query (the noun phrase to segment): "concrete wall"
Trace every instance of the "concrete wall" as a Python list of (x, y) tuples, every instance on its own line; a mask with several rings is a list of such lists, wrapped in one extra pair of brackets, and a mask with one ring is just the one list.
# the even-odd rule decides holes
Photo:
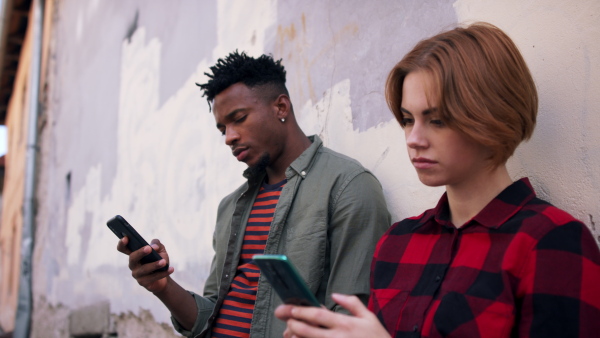
[(104, 225), (111, 216), (122, 214), (148, 239), (159, 237), (168, 248), (176, 280), (185, 287), (201, 291), (212, 256), (211, 239), (218, 201), (243, 181), (243, 166), (231, 156), (194, 82), (205, 82), (204, 73), (216, 60), (236, 48), (257, 55), (267, 52), (283, 60), (288, 72), (288, 85), (300, 124), (307, 133), (318, 133), (329, 147), (355, 157), (374, 172), (382, 183), (393, 218), (399, 220), (433, 206), (444, 189), (423, 187), (408, 160), (402, 133), (384, 103), (383, 86), (388, 71), (417, 41), (463, 21), (486, 20), (504, 29), (517, 43), (530, 66), (539, 89), (540, 101), (539, 125), (531, 141), (521, 147), (508, 163), (514, 179), (529, 175), (540, 196), (576, 215), (600, 236), (595, 224), (600, 216), (600, 137), (596, 131), (600, 125), (600, 73), (600, 3), (596, 0), (581, 0), (577, 2), (510, 0), (501, 2), (469, 0), (449, 1), (272, 1), (142, 1), (61, 0), (54, 3), (52, 30), (46, 72), (45, 127), (42, 133), (34, 275), (35, 311), (32, 337), (66, 337), (70, 332), (69, 319), (99, 304), (109, 304), (110, 319), (103, 330), (131, 337), (140, 336), (142, 328), (156, 328), (152, 336), (172, 336), (165, 307), (131, 278), (126, 257), (115, 251), (116, 238)]

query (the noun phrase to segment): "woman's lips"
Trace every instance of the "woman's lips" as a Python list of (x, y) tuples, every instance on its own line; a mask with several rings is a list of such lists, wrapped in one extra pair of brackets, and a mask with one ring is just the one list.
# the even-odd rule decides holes
[(437, 163), (438, 162), (425, 158), (416, 158), (412, 159), (412, 161), (413, 164), (416, 169), (428, 169), (436, 165)]

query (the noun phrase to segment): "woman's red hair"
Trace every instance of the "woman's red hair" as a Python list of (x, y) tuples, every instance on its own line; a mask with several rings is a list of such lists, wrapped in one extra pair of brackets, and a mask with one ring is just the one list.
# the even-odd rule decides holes
[(531, 74), (522, 56), (516, 46), (508, 36), (498, 28), (488, 23), (476, 23), (464, 28), (456, 28), (419, 42), (393, 69), (389, 74), (386, 85), (386, 101), (398, 121), (402, 120), (401, 104), (403, 82), (408, 73), (419, 70), (426, 71), (431, 77), (433, 88), (431, 93), (435, 99), (432, 106), (436, 106), (440, 112), (440, 118), (449, 126), (491, 150), (491, 165), (496, 166), (505, 163), (522, 141), (531, 137), (535, 126), (538, 104), (537, 91)]

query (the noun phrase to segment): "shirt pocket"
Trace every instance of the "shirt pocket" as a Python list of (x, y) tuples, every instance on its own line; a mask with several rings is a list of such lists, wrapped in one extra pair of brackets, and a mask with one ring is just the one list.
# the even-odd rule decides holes
[(308, 285), (312, 292), (316, 292), (321, 282), (324, 273), (327, 245), (327, 227), (317, 219), (313, 218), (307, 218), (293, 223), (288, 222), (285, 234), (285, 245), (284, 252), (292, 262)]

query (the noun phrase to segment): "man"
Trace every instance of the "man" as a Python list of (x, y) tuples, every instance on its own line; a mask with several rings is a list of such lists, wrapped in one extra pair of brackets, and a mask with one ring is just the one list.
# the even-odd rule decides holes
[(153, 293), (171, 310), (174, 327), (185, 336), (220, 337), (281, 337), (286, 325), (273, 317), (273, 311), (281, 302), (252, 261), (253, 254), (285, 254), (291, 260), (320, 302), (333, 311), (343, 310), (330, 299), (333, 292), (357, 295), (363, 302), (367, 301), (369, 290), (369, 268), (375, 244), (389, 226), (390, 218), (380, 185), (376, 178), (356, 161), (325, 148), (318, 136), (307, 137), (297, 124), (285, 82), (285, 71), (281, 63), (264, 54), (257, 59), (235, 51), (211, 68), (209, 83), (199, 85), (212, 108), (216, 123), (235, 157), (249, 166), (244, 175), (248, 181), (220, 202), (213, 242), (215, 253), (203, 296), (183, 290), (169, 275), (174, 271), (171, 266), (167, 271), (152, 273), (156, 268), (165, 266), (168, 262), (167, 249), (156, 239), (151, 246), (165, 259), (141, 266), (140, 259), (151, 251), (149, 246), (132, 253), (126, 249), (127, 239), (119, 241), (118, 250), (129, 255), (129, 266), (137, 282)]

